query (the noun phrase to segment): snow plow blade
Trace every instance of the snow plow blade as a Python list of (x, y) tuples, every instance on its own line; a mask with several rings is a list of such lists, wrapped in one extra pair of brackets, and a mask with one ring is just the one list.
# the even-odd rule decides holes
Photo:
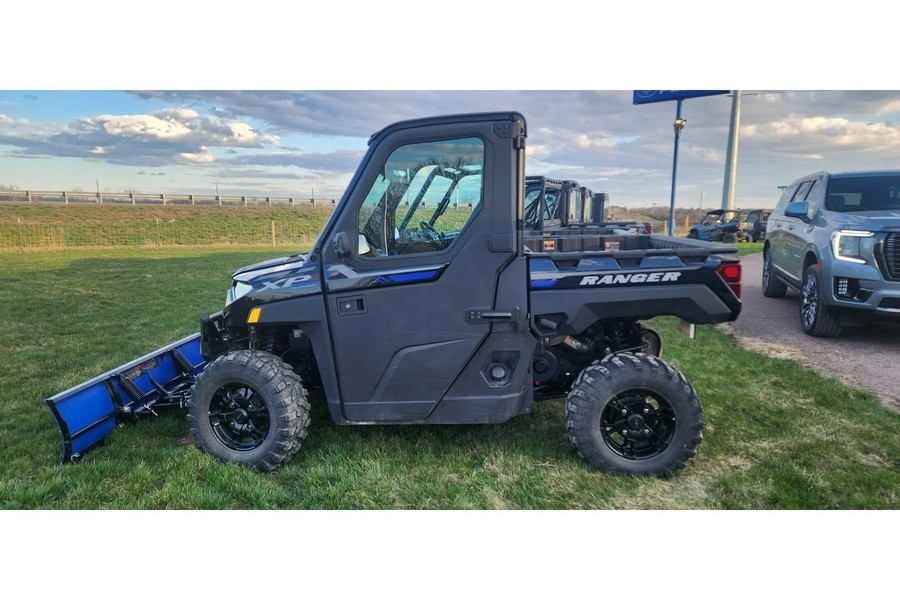
[(61, 463), (76, 460), (88, 449), (102, 442), (116, 426), (133, 421), (140, 415), (155, 414), (155, 409), (175, 407), (184, 408), (189, 398), (190, 389), (196, 376), (207, 365), (201, 354), (201, 337), (199, 333), (176, 342), (47, 399), (46, 403), (56, 420), (62, 436), (63, 445)]

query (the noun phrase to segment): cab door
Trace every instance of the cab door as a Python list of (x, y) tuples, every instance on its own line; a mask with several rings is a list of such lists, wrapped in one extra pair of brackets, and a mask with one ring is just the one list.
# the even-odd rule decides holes
[(354, 185), (340, 203), (346, 203), (322, 250), (327, 309), (344, 419), (353, 422), (487, 422), (507, 419), (522, 407), (532, 344), (524, 323), (527, 318), (527, 277), (517, 221), (521, 210), (525, 123), (520, 115), (504, 113), (402, 123), (376, 135)]

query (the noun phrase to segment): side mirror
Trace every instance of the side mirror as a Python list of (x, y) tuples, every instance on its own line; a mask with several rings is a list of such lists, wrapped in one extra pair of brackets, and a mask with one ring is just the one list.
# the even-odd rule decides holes
[(332, 240), (332, 246), (334, 251), (338, 258), (344, 258), (350, 255), (349, 239), (345, 232), (338, 232)]
[(785, 209), (785, 216), (803, 219), (807, 219), (807, 214), (809, 206), (807, 201), (802, 201), (800, 202), (792, 202), (787, 205)]

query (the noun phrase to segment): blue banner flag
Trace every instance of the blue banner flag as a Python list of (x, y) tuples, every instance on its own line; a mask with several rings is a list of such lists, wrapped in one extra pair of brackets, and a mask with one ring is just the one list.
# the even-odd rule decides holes
[(683, 99), (690, 98), (726, 94), (730, 93), (730, 90), (634, 90), (633, 95), (633, 104), (642, 104)]

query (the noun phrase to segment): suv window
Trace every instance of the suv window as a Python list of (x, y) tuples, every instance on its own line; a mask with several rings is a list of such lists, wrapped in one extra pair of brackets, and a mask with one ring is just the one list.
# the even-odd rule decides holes
[(807, 193), (811, 186), (811, 182), (806, 181), (801, 183), (799, 188), (793, 198), (793, 199), (788, 202), (796, 202), (805, 201)]
[(817, 212), (822, 188), (819, 180), (815, 180), (806, 197), (808, 204), (807, 216), (811, 219), (815, 214)]
[(360, 241), (362, 255), (372, 257), (440, 252), (448, 248), (459, 235), (477, 211), (483, 199), (482, 168), (484, 160), (484, 143), (478, 137), (407, 145), (394, 150), (387, 160), (360, 207), (357, 217), (359, 235), (364, 236), (368, 251)]
[(791, 199), (799, 186), (799, 184), (787, 187), (783, 192), (781, 197), (778, 202), (776, 206), (775, 211), (779, 212), (783, 212), (787, 204)]

